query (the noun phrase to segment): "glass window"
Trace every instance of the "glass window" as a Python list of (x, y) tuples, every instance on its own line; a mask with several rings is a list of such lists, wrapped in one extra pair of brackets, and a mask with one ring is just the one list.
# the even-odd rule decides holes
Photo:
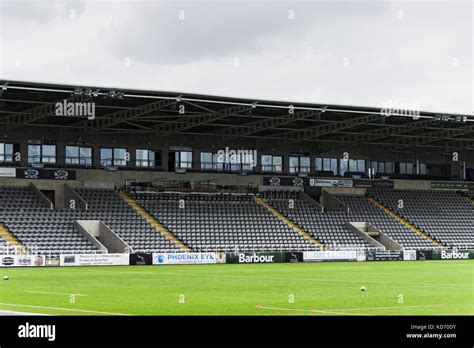
[(114, 148), (113, 151), (113, 162), (115, 166), (125, 166), (126, 164), (126, 149), (122, 148)]
[(77, 146), (66, 146), (66, 164), (79, 164), (79, 147)]
[(351, 159), (349, 161), (349, 171), (352, 172), (356, 172), (358, 171), (357, 166), (357, 160)]
[(176, 168), (192, 168), (192, 152), (190, 151), (179, 151), (175, 153), (175, 164)]
[(282, 156), (262, 155), (262, 171), (265, 172), (281, 172), (282, 170)]
[(310, 171), (310, 158), (308, 157), (300, 157), (300, 173), (309, 173)]
[(273, 172), (273, 159), (271, 155), (262, 155), (261, 157), (262, 167), (262, 171), (265, 172)]
[(391, 174), (389, 173), (394, 173), (394, 163), (392, 162), (386, 162), (385, 165), (385, 173)]
[(56, 145), (46, 145), (28, 144), (28, 164), (41, 163), (56, 163)]
[(101, 148), (100, 154), (101, 162), (101, 167), (104, 167), (109, 166), (113, 164), (113, 150), (110, 148)]
[(42, 159), (43, 163), (55, 163), (56, 161), (56, 145), (43, 145), (42, 148)]
[(378, 168), (377, 172), (380, 173), (385, 173), (385, 162), (378, 162)]
[(229, 156), (230, 168), (231, 171), (238, 171), (240, 168), (240, 159), (238, 155), (237, 154), (233, 154)]
[(366, 171), (365, 164), (365, 160), (357, 160), (357, 162), (358, 172), (362, 172), (365, 173)]
[(323, 170), (326, 170), (324, 171), (330, 170), (331, 166), (331, 159), (329, 158), (324, 158), (323, 161)]
[(224, 163), (222, 158), (216, 153), (212, 155), (213, 165), (213, 169), (215, 170), (222, 171), (224, 168)]
[(90, 147), (81, 147), (80, 146), (79, 151), (80, 164), (83, 165), (91, 166), (92, 164), (92, 148)]
[(242, 166), (241, 165), (243, 171), (252, 171), (254, 167), (254, 157), (253, 152), (249, 151), (249, 152), (242, 153), (240, 156), (240, 159)]
[(283, 157), (281, 156), (273, 156), (273, 164), (274, 172), (282, 172), (283, 170)]
[(290, 174), (310, 173), (310, 157), (302, 156), (290, 156), (289, 159)]
[(207, 170), (211, 170), (214, 169), (213, 162), (213, 154), (210, 152), (201, 152), (201, 160), (200, 158), (201, 165), (201, 169)]
[(340, 175), (343, 176), (348, 171), (349, 161), (350, 160), (346, 160), (342, 159), (340, 161)]
[(299, 172), (299, 164), (298, 157), (289, 157), (289, 164), (290, 174), (295, 174)]
[(400, 163), (399, 166), (399, 172), (402, 174), (413, 174), (413, 164), (411, 163)]
[(143, 149), (136, 149), (136, 167), (154, 167), (155, 165), (154, 161), (155, 157), (155, 153), (153, 150)]
[(0, 162), (13, 162), (13, 144), (0, 143)]
[(41, 163), (41, 146), (39, 145), (28, 144), (28, 164), (39, 163)]
[(426, 164), (422, 163), (420, 163), (420, 169), (419, 174), (423, 175), (427, 175), (427, 169)]
[(323, 171), (323, 159), (321, 158), (315, 158), (315, 170), (318, 171)]

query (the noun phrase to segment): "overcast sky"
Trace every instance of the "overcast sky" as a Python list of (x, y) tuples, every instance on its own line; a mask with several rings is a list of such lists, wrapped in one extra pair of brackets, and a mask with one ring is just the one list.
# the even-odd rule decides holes
[(454, 112), (472, 114), (474, 109), (473, 34), (473, 5), (471, 1), (368, 1), (205, 1), (114, 1), (102, 0), (86, 1), (0, 0), (1, 25), (0, 34), (0, 77), (5, 79), (200, 93), (240, 97), (378, 107), (393, 102), (420, 105), (422, 110)]

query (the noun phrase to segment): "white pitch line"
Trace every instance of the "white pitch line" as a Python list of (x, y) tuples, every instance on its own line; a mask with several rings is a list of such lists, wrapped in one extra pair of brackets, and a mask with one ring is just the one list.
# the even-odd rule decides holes
[(132, 314), (118, 313), (96, 311), (94, 311), (75, 309), (64, 308), (56, 307), (40, 306), (28, 305), (18, 304), (0, 303), (0, 306), (22, 307), (30, 308), (47, 309), (48, 309), (60, 311), (66, 311), (84, 313), (102, 314), (107, 315), (128, 316), (133, 316)]
[[(325, 310), (319, 310), (313, 309), (315, 310), (308, 309), (310, 310), (305, 309), (301, 309), (283, 308), (269, 307), (265, 307), (261, 306), (263, 307), (257, 307), (260, 309), (279, 310), (288, 311), (292, 311), (305, 312), (309, 313), (318, 314), (318, 312), (328, 313), (335, 314), (349, 315), (353, 315), (352, 313), (348, 313)], [(372, 314), (360, 314), (358, 315), (372, 316)]]
[(28, 290), (24, 290), (24, 292), (31, 293), (45, 294), (58, 295), (64, 295), (71, 296), (69, 295), (82, 296), (88, 296), (88, 295), (76, 293), (62, 293), (54, 292), (38, 291)]
[[(256, 308), (260, 309), (279, 310), (287, 311), (291, 311), (308, 312), (317, 314), (318, 312), (327, 313), (339, 314), (348, 315), (355, 315), (352, 313), (344, 313), (348, 311), (370, 310), (397, 309), (411, 308), (434, 307), (441, 307), (446, 305), (444, 304), (434, 304), (432, 305), (425, 305), (403, 306), (394, 306), (378, 307), (356, 308), (332, 309), (323, 310), (317, 309), (298, 309), (288, 308), (266, 307), (262, 306)], [(374, 314), (363, 314), (359, 314), (360, 315), (370, 316)]]
[(403, 306), (394, 306), (378, 307), (358, 308), (354, 308), (336, 309), (333, 310), (337, 311), (349, 311), (368, 310), (388, 309), (396, 309), (413, 308), (432, 307), (439, 307), (446, 306), (446, 304), (433, 304), (431, 305), (423, 305)]
[(34, 313), (28, 312), (23, 312), (4, 310), (0, 310), (0, 316), (49, 316), (49, 314)]

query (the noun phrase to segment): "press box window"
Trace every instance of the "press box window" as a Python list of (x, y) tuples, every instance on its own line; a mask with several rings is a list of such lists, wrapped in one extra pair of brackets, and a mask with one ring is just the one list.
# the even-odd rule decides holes
[(137, 149), (136, 152), (136, 166), (139, 167), (155, 167), (155, 151), (146, 149)]
[(283, 168), (282, 164), (283, 160), (282, 156), (264, 155), (261, 156), (262, 164), (262, 172), (271, 172), (275, 173), (282, 172)]
[(175, 167), (178, 168), (187, 169), (191, 169), (192, 167), (192, 152), (190, 151), (179, 151), (175, 153)]
[(290, 158), (289, 156), (289, 164), (290, 174), (294, 174), (309, 173), (310, 171), (310, 158), (308, 157), (291, 156)]
[(0, 162), (13, 162), (14, 160), (14, 155), (13, 144), (0, 143)]
[(28, 144), (28, 165), (41, 163), (45, 164), (52, 163), (56, 163), (56, 145), (46, 145)]
[(66, 146), (66, 164), (75, 165), (88, 166), (92, 166), (92, 147), (72, 146)]
[(337, 159), (335, 158), (316, 158), (315, 161), (315, 165), (316, 171), (323, 171), (332, 172), (334, 176), (335, 175), (337, 174)]
[(122, 148), (101, 148), (100, 157), (101, 155), (101, 167), (114, 166), (126, 166), (126, 149)]

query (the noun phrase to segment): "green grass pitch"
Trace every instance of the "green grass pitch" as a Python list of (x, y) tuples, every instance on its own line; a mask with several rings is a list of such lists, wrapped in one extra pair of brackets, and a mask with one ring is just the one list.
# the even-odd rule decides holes
[[(343, 262), (321, 263), (220, 265), (84, 267), (57, 267), (0, 269), (1, 276), (9, 275), (10, 280), (0, 280), (0, 310), (61, 315), (273, 315), (474, 315), (474, 263), (470, 261), (405, 261), (400, 262)], [(363, 284), (367, 291), (359, 290)]]

